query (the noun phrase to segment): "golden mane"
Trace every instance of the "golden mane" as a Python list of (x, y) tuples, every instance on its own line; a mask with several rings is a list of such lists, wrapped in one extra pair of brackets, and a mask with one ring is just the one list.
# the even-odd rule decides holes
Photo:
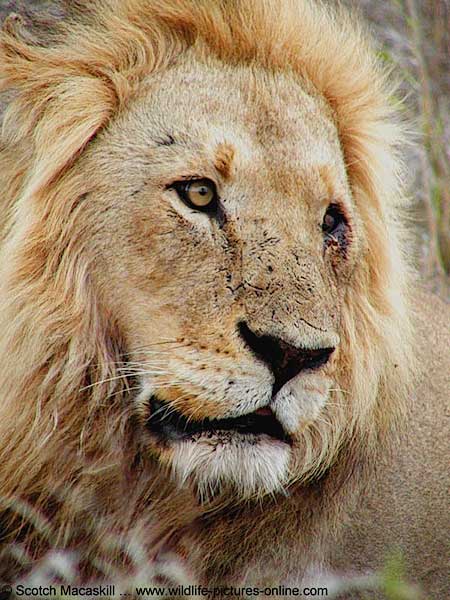
[[(329, 103), (337, 125), (352, 192), (359, 209), (368, 242), (363, 261), (358, 265), (346, 296), (341, 357), (342, 380), (352, 397), (339, 416), (318, 464), (314, 453), (308, 475), (331, 466), (344, 439), (369, 450), (403, 413), (412, 345), (407, 294), (408, 278), (400, 219), (403, 197), (398, 149), (405, 139), (394, 106), (391, 86), (361, 27), (340, 8), (331, 10), (318, 2), (286, 0), (96, 0), (79, 6), (46, 46), (33, 42), (16, 18), (9, 18), (0, 39), (0, 89), (13, 95), (4, 113), (0, 161), (1, 207), (9, 216), (0, 253), (0, 359), (1, 363), (0, 482), (4, 504), (28, 498), (45, 512), (49, 500), (70, 489), (79, 498), (72, 508), (64, 507), (57, 522), (57, 543), (68, 544), (76, 512), (83, 514), (91, 504), (90, 487), (116, 484), (134, 458), (124, 444), (112, 445), (111, 439), (124, 440), (131, 425), (122, 401), (128, 390), (117, 370), (122, 346), (112, 315), (104, 314), (90, 282), (89, 265), (83, 253), (83, 239), (74, 236), (71, 225), (81, 207), (87, 183), (71, 169), (91, 140), (125, 109), (145, 76), (166, 68), (189, 48), (205, 61), (211, 56), (229, 65), (256, 63), (269, 70), (289, 72), (313, 86)], [(104, 399), (113, 396), (115, 402), (105, 407)], [(90, 463), (83, 471), (80, 455)]]

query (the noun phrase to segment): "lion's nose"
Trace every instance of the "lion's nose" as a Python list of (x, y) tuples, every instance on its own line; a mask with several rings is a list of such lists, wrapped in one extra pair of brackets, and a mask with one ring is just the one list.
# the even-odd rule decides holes
[(314, 370), (326, 364), (335, 349), (334, 347), (327, 347), (311, 349), (301, 347), (297, 347), (280, 338), (269, 335), (259, 335), (253, 332), (245, 322), (239, 322), (238, 327), (241, 336), (247, 345), (255, 355), (264, 361), (271, 369), (275, 377), (275, 382), (273, 392), (274, 395), (286, 383), (304, 370)]

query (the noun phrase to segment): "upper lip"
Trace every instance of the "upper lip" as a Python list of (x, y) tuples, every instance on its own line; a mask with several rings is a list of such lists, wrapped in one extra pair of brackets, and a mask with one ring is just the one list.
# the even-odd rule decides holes
[(175, 439), (189, 438), (198, 433), (213, 433), (217, 431), (233, 431), (239, 434), (265, 434), (273, 438), (289, 443), (291, 440), (271, 410), (267, 408), (233, 418), (209, 419), (198, 420), (190, 419), (174, 409), (171, 405), (160, 400), (156, 396), (152, 396), (150, 403), (151, 414), (148, 420), (150, 430), (164, 438)]

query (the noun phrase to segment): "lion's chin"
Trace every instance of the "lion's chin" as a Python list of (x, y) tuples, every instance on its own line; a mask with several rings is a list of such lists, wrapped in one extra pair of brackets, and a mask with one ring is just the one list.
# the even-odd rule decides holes
[(164, 448), (161, 453), (161, 460), (169, 466), (179, 486), (194, 485), (202, 499), (206, 499), (230, 493), (235, 497), (246, 499), (284, 491), (287, 484), (292, 440), (270, 409), (266, 408), (234, 418), (215, 419), (199, 421), (188, 419), (169, 405), (153, 397), (151, 401), (152, 416), (149, 420), (148, 427)]
[(289, 467), (291, 448), (289, 444), (266, 435), (239, 434), (228, 431), (218, 431), (211, 435), (201, 434), (193, 438), (171, 442), (171, 469), (176, 480), (181, 485), (194, 484), (201, 499), (205, 500), (231, 493), (235, 498), (245, 499), (258, 498), (269, 494), (284, 493), (289, 477)]

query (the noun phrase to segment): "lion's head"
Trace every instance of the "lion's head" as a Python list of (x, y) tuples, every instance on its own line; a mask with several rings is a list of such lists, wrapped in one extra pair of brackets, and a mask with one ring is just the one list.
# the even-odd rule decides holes
[(365, 244), (347, 179), (333, 115), (316, 92), (306, 93), (302, 84), (282, 74), (270, 73), (256, 66), (243, 66), (230, 72), (211, 60), (201, 61), (191, 53), (176, 65), (144, 81), (137, 97), (86, 155), (84, 169), (102, 174), (84, 201), (83, 220), (98, 223), (85, 242), (88, 255), (96, 258), (91, 270), (103, 304), (115, 317), (125, 342), (129, 372), (135, 374), (138, 391), (132, 401), (139, 414), (148, 448), (185, 483), (192, 475), (204, 491), (232, 483), (242, 494), (277, 491), (291, 479), (304, 475), (314, 429), (331, 418), (324, 409), (332, 388), (342, 387), (334, 369), (339, 362), (343, 289)]
[(202, 497), (230, 492), (239, 499), (272, 494), (323, 474), (350, 445), (367, 452), (401, 413), (409, 347), (409, 324), (404, 291), (406, 278), (397, 215), (402, 194), (398, 184), (396, 146), (401, 139), (383, 74), (357, 26), (342, 15), (338, 18), (311, 2), (266, 1), (222, 2), (111, 0), (93, 5), (85, 16), (75, 15), (49, 47), (33, 43), (11, 18), (1, 39), (1, 84), (14, 94), (4, 116), (2, 167), (3, 202), (10, 212), (1, 257), (2, 452), (2, 488), (8, 496), (44, 497), (68, 479), (79, 491), (113, 468), (120, 479), (123, 462), (111, 459), (128, 445), (180, 485), (194, 488)]

